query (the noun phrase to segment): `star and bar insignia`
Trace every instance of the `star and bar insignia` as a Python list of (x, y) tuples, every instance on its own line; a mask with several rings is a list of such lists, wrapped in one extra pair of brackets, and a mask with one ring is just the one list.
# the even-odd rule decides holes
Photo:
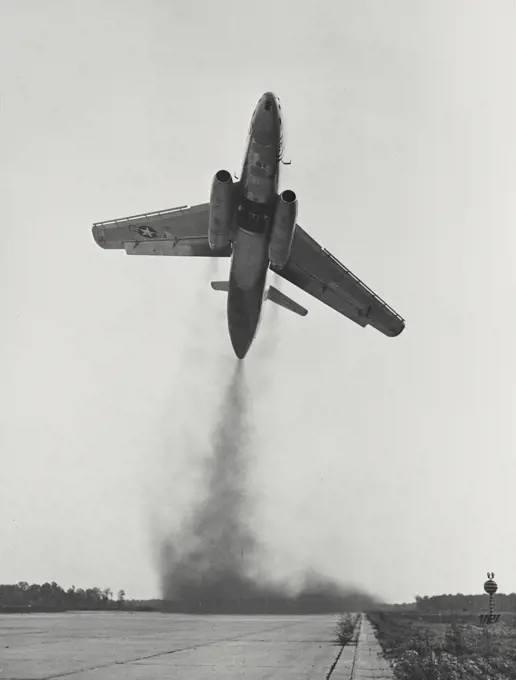
[(141, 236), (145, 238), (155, 238), (161, 235), (153, 228), (146, 225), (140, 225), (138, 226), (131, 226), (130, 228)]

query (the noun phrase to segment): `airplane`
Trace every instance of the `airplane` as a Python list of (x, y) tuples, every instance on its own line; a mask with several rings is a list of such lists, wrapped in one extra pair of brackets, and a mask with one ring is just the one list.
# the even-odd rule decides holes
[(148, 255), (231, 258), (229, 280), (211, 282), (212, 289), (227, 292), (227, 316), (230, 339), (236, 356), (241, 360), (246, 356), (256, 335), (264, 300), (269, 300), (303, 317), (308, 311), (272, 285), (266, 286), (269, 269), (362, 327), (371, 326), (390, 338), (398, 336), (405, 327), (405, 320), (297, 224), (298, 201), (294, 190), (286, 189), (278, 193), (280, 170), (284, 155), (284, 141), (281, 102), (273, 92), (267, 92), (260, 98), (252, 116), (240, 178), (236, 182), (228, 170), (220, 169), (213, 177), (209, 203), (185, 206), (96, 223), (92, 227), (93, 238), (104, 249), (124, 249), (128, 255)]

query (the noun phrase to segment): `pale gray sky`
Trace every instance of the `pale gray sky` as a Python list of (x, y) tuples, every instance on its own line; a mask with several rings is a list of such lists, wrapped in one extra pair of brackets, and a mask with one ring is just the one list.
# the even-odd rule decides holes
[(298, 192), (299, 223), (407, 319), (406, 333), (394, 340), (358, 327), (286, 283), (283, 289), (310, 310), (306, 320), (280, 310), (277, 320), (281, 343), (269, 357), (260, 350), (272, 328), (266, 313), (257, 343), (247, 358), (256, 434), (251, 465), (255, 531), (264, 544), (268, 570), (291, 579), (306, 566), (365, 587), (389, 599), (411, 599), (415, 594), (480, 591), (487, 569), (494, 570), (502, 591), (516, 590), (516, 546), (513, 540), (515, 472), (515, 360), (516, 80), (516, 7), (511, 0), (390, 0), (191, 2), (109, 0), (5, 0), (0, 3), (0, 163), (2, 324), (1, 405), (0, 582), (56, 580), (63, 585), (124, 587), (130, 596), (149, 597), (159, 594), (152, 539), (157, 526), (176, 527), (198, 492), (206, 442), (233, 357), (224, 318), (225, 296), (209, 289), (206, 262), (161, 258), (134, 258), (98, 249), (90, 234), (93, 221), (208, 200), (211, 178), (220, 167), (239, 172), (250, 117), (259, 96), (270, 88), (279, 94), (286, 117), (287, 159), (282, 185)]

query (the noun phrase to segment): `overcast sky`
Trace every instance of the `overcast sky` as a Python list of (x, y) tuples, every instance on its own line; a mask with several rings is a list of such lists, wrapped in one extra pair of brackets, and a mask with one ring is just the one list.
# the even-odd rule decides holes
[[(480, 592), (488, 569), (494, 571), (501, 591), (516, 591), (515, 492), (516, 174), (516, 8), (513, 0), (381, 0), (192, 2), (116, 0), (4, 0), (0, 2), (1, 381), (0, 582), (55, 580), (65, 586), (111, 586), (139, 598), (159, 595), (154, 541), (161, 530), (178, 526), (202, 488), (202, 464), (215, 412), (234, 361), (225, 321), (225, 295), (209, 289), (210, 273), (225, 278), (228, 260), (211, 270), (206, 261), (168, 258), (128, 258), (123, 251), (103, 251), (92, 241), (92, 222), (208, 200), (212, 176), (220, 167), (239, 173), (251, 114), (264, 90), (279, 94), (286, 121), (287, 160), (280, 186), (295, 189), (299, 199), (299, 223), (406, 318), (407, 330), (395, 340), (359, 327), (285, 282), (283, 290), (310, 310), (304, 320), (281, 309), (275, 322), (266, 311), (257, 342), (245, 360), (252, 398), (254, 437), (249, 469), (254, 531), (262, 542), (264, 565), (274, 575), (292, 579), (309, 565), (326, 575), (363, 586), (389, 600), (409, 600), (417, 593)], [(274, 332), (281, 338), (276, 348), (264, 351)]]

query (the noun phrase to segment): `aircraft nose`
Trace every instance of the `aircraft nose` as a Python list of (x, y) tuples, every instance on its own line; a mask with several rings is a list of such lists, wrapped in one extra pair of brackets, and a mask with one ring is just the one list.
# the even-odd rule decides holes
[(277, 107), (275, 94), (271, 92), (266, 92), (262, 97), (260, 101), (260, 109), (262, 106), (264, 111), (273, 114), (277, 112)]
[(275, 145), (278, 143), (279, 135), (279, 120), (277, 103), (274, 94), (269, 92), (264, 94), (261, 98), (256, 109), (253, 119), (253, 135), (255, 139), (259, 144), (264, 146)]

